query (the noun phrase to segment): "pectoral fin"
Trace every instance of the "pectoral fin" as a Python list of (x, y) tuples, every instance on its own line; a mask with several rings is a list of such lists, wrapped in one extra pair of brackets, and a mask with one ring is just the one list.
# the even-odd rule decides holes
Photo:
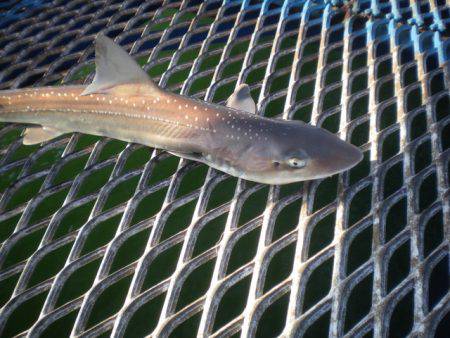
[(176, 156), (191, 160), (196, 161), (201, 161), (203, 158), (202, 154), (198, 153), (186, 153), (176, 152), (170, 151), (169, 153)]
[(63, 134), (65, 134), (64, 133), (57, 130), (45, 127), (28, 127), (30, 128), (26, 128), (23, 134), (23, 144), (26, 145), (32, 145), (41, 143), (57, 137)]
[[(103, 35), (98, 35), (95, 42), (95, 55), (96, 73), (93, 82), (83, 91), (82, 95), (108, 93), (118, 86), (135, 85), (131, 87), (138, 91), (143, 86), (147, 92), (160, 89), (150, 80), (147, 74), (126, 51), (116, 44), (110, 39)], [(120, 88), (130, 94), (131, 88)]]
[(246, 84), (242, 84), (237, 87), (233, 94), (228, 98), (226, 106), (232, 108), (252, 113), (256, 113), (256, 106), (250, 94), (250, 87)]

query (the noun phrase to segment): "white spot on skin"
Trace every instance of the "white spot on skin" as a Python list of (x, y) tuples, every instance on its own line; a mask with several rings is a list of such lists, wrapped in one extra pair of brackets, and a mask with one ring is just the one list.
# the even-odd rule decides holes
[(194, 106), (194, 110), (197, 110), (197, 106)]
[(188, 119), (188, 115), (185, 115), (185, 119), (187, 120)]

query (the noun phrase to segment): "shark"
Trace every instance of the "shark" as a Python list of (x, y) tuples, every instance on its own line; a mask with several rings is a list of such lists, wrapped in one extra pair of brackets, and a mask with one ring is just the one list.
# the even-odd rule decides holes
[(240, 178), (261, 183), (277, 185), (322, 178), (348, 170), (360, 162), (363, 156), (360, 149), (324, 129), (298, 121), (264, 117), (256, 113), (256, 105), (252, 98), (249, 86), (245, 84), (239, 85), (223, 106), (170, 92), (158, 86), (127, 52), (109, 38), (100, 34), (95, 39), (95, 61), (96, 71), (93, 81), (88, 85), (78, 85), (35, 87), (0, 91), (0, 121), (27, 124), (22, 141), (25, 145), (38, 144), (55, 138), (63, 134), (77, 132), (108, 137), (161, 149), (184, 158), (205, 163), (211, 167)]

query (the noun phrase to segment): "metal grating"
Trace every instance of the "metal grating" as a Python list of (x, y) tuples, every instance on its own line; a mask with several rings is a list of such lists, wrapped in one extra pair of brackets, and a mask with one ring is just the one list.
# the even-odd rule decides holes
[(263, 115), (303, 120), (327, 128), (362, 148), (366, 154), (363, 162), (347, 173), (321, 180), (279, 187), (262, 185), (235, 179), (203, 166), (137, 145), (76, 134), (30, 148), (20, 144), (21, 125), (3, 124), (0, 134), (0, 335), (41, 336), (151, 335), (155, 337), (221, 336), (362, 336), (369, 333), (376, 337), (392, 334), (416, 336), (438, 336), (448, 328), (450, 305), (448, 280), (450, 220), (450, 122), (449, 107), (450, 9), (445, 1), (353, 1), (349, 3), (313, 1), (118, 1), (50, 1), (6, 2), (0, 9), (0, 89), (89, 81), (93, 68), (92, 41), (100, 30), (127, 48), (164, 88), (221, 103), (239, 82), (248, 83)]

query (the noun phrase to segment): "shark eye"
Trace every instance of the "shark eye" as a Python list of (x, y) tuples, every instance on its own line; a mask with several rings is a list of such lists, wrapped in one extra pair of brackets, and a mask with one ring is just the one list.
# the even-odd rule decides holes
[(298, 158), (293, 157), (288, 160), (287, 163), (291, 168), (302, 168), (306, 166), (306, 160)]

